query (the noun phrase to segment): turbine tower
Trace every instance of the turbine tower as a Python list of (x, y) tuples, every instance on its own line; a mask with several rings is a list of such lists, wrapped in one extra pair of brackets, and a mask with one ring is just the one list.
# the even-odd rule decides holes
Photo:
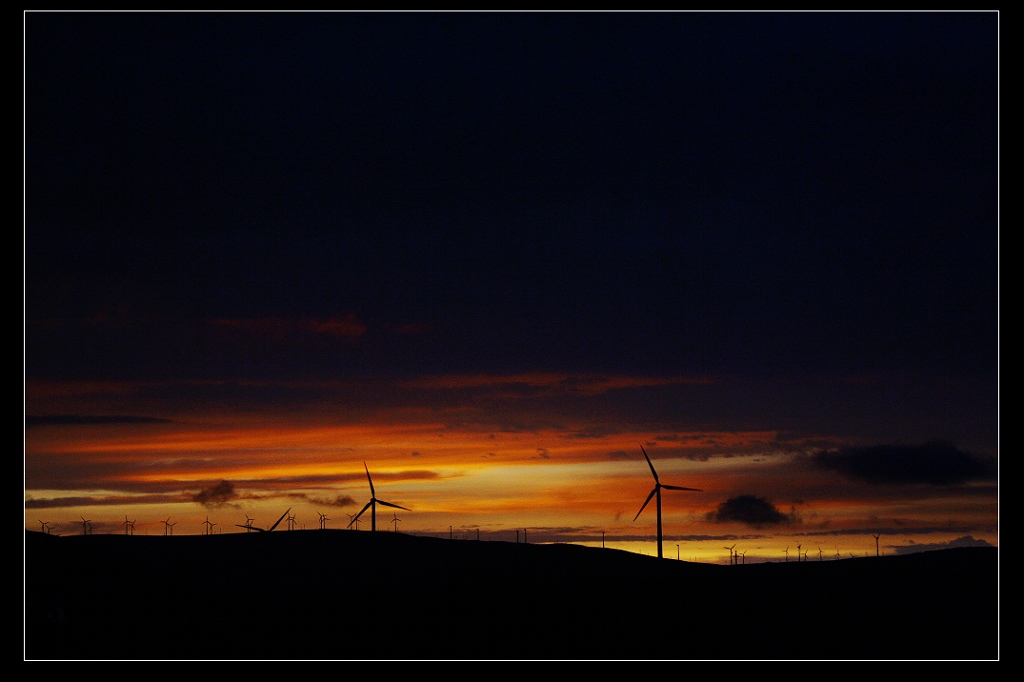
[(393, 515), (394, 517), (392, 522), (395, 528), (394, 527), (394, 532), (397, 532), (398, 521), (400, 521), (399, 516), (398, 518), (396, 513)]
[(409, 509), (395, 504), (379, 500), (375, 496), (375, 492), (371, 477), (366, 464), (364, 461), (364, 468), (366, 471), (371, 493), (371, 499), (355, 517), (350, 521), (349, 526), (356, 522), (363, 513), (369, 508), (371, 511), (371, 531), (375, 533), (376, 527), (376, 507), (378, 504), (389, 507), (410, 511)]
[(663, 536), (662, 529), (662, 505), (661, 492), (662, 488), (681, 491), (702, 491), (699, 489), (661, 484), (657, 473), (651, 461), (642, 445), (641, 449), (652, 473), (655, 483), (654, 487), (648, 496), (637, 515), (634, 518), (634, 523), (636, 520), (653, 497), (656, 497), (657, 527), (657, 542), (658, 558), (663, 558), (662, 543)]
[(92, 526), (91, 521), (81, 517), (83, 521), (83, 535), (92, 535)]
[(879, 555), (879, 542), (880, 534), (874, 534), (873, 536), (875, 540), (876, 548), (876, 557), (880, 556)]

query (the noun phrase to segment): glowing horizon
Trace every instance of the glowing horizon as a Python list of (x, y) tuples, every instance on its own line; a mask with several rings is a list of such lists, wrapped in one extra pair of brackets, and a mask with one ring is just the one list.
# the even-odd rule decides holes
[[(898, 501), (888, 499), (878, 488), (814, 465), (812, 457), (830, 437), (818, 432), (799, 439), (792, 434), (763, 429), (631, 428), (627, 420), (605, 420), (599, 428), (562, 408), (555, 421), (551, 411), (526, 409), (539, 393), (530, 391), (526, 397), (504, 399), (517, 427), (505, 428), (479, 408), (479, 392), (439, 409), (376, 406), (372, 415), (330, 420), (297, 407), (222, 414), (134, 402), (147, 417), (83, 416), (84, 410), (64, 408), (62, 415), (36, 418), (43, 410), (30, 408), (25, 435), (26, 469), (25, 528), (32, 531), (45, 519), (59, 534), (81, 533), (80, 518), (91, 519), (94, 533), (123, 532), (124, 516), (136, 518), (136, 534), (163, 534), (163, 520), (176, 518), (175, 534), (199, 534), (208, 515), (224, 519), (220, 532), (241, 532), (245, 517), (272, 518), (276, 509), (291, 506), (301, 529), (315, 528), (321, 511), (333, 517), (328, 527), (343, 529), (369, 498), (363, 462), (370, 468), (378, 498), (411, 508), (401, 516), (400, 532), (444, 536), (453, 530), (480, 532), (484, 539), (512, 539), (516, 530), (529, 531), (534, 542), (580, 542), (621, 549), (656, 554), (654, 501), (633, 521), (654, 482), (640, 449), (648, 451), (663, 483), (698, 488), (702, 492), (663, 492), (664, 554), (721, 563), (723, 540), (749, 542), (747, 560), (773, 560), (794, 538), (807, 537), (841, 555), (865, 551), (867, 536), (882, 529), (891, 542), (907, 546), (955, 541), (966, 536), (997, 546), (995, 483), (965, 481), (952, 490), (902, 485)], [(400, 382), (436, 392), (527, 385), (549, 396), (566, 383), (564, 375), (435, 378)], [(669, 385), (708, 386), (714, 382), (646, 381), (642, 378), (601, 376), (577, 382), (593, 387), (582, 400), (603, 400), (616, 392)], [(770, 517), (721, 517), (720, 505), (746, 496), (768, 503)], [(138, 395), (146, 388), (119, 384), (111, 395)], [(51, 383), (45, 394), (77, 395), (71, 386), (55, 392)], [(92, 396), (94, 384), (77, 394)]]

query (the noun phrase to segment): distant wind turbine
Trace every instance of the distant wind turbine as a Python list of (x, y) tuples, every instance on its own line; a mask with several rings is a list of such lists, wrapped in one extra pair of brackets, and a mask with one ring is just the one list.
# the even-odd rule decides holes
[(729, 552), (730, 565), (734, 565), (733, 554), (733, 550), (735, 546), (735, 542), (734, 545), (730, 547), (725, 547)]
[(260, 532), (271, 532), (276, 529), (279, 524), (285, 519), (286, 515), (290, 512), (290, 507), (273, 525), (266, 529), (260, 527), (252, 526), (250, 521), (247, 525), (243, 526), (236, 524), (237, 526), (246, 528)]
[(398, 521), (402, 520), (398, 518), (396, 513), (394, 516), (392, 523), (393, 523), (395, 527), (393, 532), (397, 532)]
[(656, 497), (657, 525), (657, 538), (658, 558), (663, 558), (662, 543), (663, 536), (662, 529), (662, 507), (661, 492), (662, 488), (681, 491), (702, 491), (699, 489), (661, 484), (657, 473), (651, 461), (642, 445), (641, 449), (653, 475), (655, 483), (654, 487), (648, 496), (637, 515), (633, 519), (636, 520), (653, 497)]
[(410, 511), (409, 509), (395, 504), (379, 500), (375, 496), (375, 492), (371, 477), (365, 462), (364, 463), (364, 468), (366, 471), (371, 492), (371, 499), (357, 515), (350, 521), (349, 526), (356, 522), (363, 513), (369, 508), (371, 511), (371, 531), (375, 533), (376, 527), (376, 507), (378, 504), (389, 507)]
[(246, 529), (248, 533), (252, 531), (252, 523), (254, 519), (245, 514), (246, 520), (245, 525), (235, 524), (237, 527), (241, 527)]
[(122, 524), (125, 528), (125, 535), (134, 535), (134, 520), (129, 521), (127, 516), (125, 516), (125, 522)]
[(49, 522), (41, 521), (40, 519), (41, 527), (41, 532), (45, 533), (49, 533), (49, 529), (48, 526)]
[(874, 534), (873, 536), (875, 540), (876, 548), (876, 557), (880, 556), (879, 555), (879, 542), (880, 534)]
[(290, 515), (287, 517), (288, 529), (289, 531), (294, 530), (296, 525), (296, 520), (294, 515)]
[(83, 521), (83, 535), (92, 535), (92, 526), (91, 521), (81, 517)]
[(786, 560), (787, 563), (788, 561), (788, 553), (789, 547), (787, 546), (785, 550)]

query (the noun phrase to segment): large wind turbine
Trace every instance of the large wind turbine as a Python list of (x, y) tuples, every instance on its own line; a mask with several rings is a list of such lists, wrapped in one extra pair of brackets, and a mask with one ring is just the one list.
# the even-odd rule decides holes
[(376, 505), (378, 504), (389, 507), (410, 511), (409, 509), (395, 504), (379, 500), (375, 496), (375, 492), (371, 477), (366, 464), (364, 461), (364, 468), (366, 471), (371, 492), (371, 499), (357, 515), (355, 515), (348, 525), (350, 526), (357, 521), (367, 508), (371, 509), (371, 531), (375, 533), (376, 527)]
[(661, 484), (657, 473), (651, 461), (642, 445), (641, 449), (650, 468), (655, 481), (654, 487), (637, 514), (634, 518), (634, 522), (636, 520), (653, 497), (656, 497), (657, 523), (657, 536), (658, 558), (663, 558), (662, 543), (662, 507), (661, 492), (662, 488), (671, 490), (688, 491), (702, 491), (699, 489)]

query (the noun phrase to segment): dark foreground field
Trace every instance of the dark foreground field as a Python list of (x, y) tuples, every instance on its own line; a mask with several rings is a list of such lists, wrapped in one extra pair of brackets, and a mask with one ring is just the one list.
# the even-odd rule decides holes
[(891, 557), (729, 566), (688, 563), (607, 549), (430, 538), (387, 532), (327, 530), (208, 536), (53, 536), (27, 531), (25, 550), (25, 659), (315, 660), (324, 659), (670, 659), (741, 660), (745, 659), (992, 660), (999, 659), (998, 550), (990, 548), (954, 549)]

